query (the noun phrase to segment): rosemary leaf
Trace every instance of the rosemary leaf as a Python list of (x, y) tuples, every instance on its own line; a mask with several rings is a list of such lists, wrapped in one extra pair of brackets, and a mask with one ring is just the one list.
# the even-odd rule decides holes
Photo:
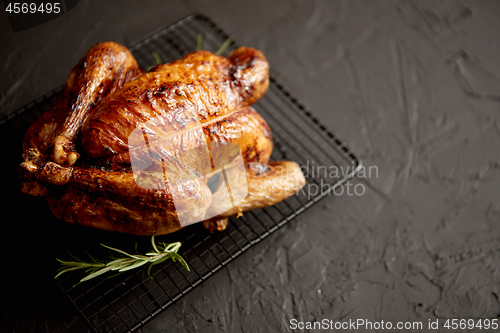
[(140, 257), (136, 255), (133, 255), (129, 254), (126, 252), (119, 249), (114, 248), (103, 244), (100, 245), (102, 246), (109, 249), (117, 252), (132, 258), (136, 259), (140, 259)]
[(153, 279), (153, 276), (151, 274), (151, 270), (154, 264), (149, 264), (151, 265), (148, 265), (147, 269), (147, 273), (150, 278)]
[(155, 243), (154, 237), (155, 235), (153, 234), (151, 238), (151, 242), (154, 250), (158, 253), (159, 253), (158, 249)]
[(156, 62), (156, 65), (155, 66), (151, 66), (147, 68), (147, 72), (148, 72), (154, 67), (157, 65), (162, 63), (162, 61), (158, 53), (157, 52), (153, 52), (152, 55)]
[(82, 282), (86, 281), (103, 274), (108, 272), (108, 271), (112, 270), (112, 267), (108, 266), (107, 266), (92, 273), (81, 279), (80, 282)]
[(150, 264), (152, 266), (159, 264), (165, 261), (170, 259), (170, 256), (160, 256), (155, 260), (151, 261)]
[(137, 268), (144, 265), (148, 263), (148, 261), (140, 261), (120, 269), (119, 272), (122, 272)]
[[(150, 276), (152, 266), (158, 264), (167, 260), (178, 261), (189, 271), (189, 267), (183, 258), (177, 253), (182, 243), (178, 242), (169, 244), (163, 243), (156, 243), (153, 235), (151, 240), (152, 250), (144, 255), (139, 253), (135, 255), (130, 254), (125, 251), (102, 244), (102, 246), (110, 250), (123, 255), (123, 257), (115, 257), (111, 256), (109, 260), (105, 261), (97, 261), (91, 255), (87, 253), (92, 262), (86, 262), (69, 254), (77, 261), (67, 261), (55, 259), (61, 263), (61, 267), (57, 271), (55, 279), (65, 273), (76, 270), (84, 270), (86, 275), (79, 282), (87, 281), (96, 277), (112, 271), (118, 272), (117, 274), (144, 266), (148, 264), (147, 273)], [(137, 245), (136, 250), (137, 253)]]
[(152, 55), (153, 56), (155, 60), (157, 65), (162, 63), (162, 61), (158, 53), (157, 52), (153, 52)]
[(70, 267), (72, 268), (68, 268), (59, 270), (59, 271), (55, 277), (56, 278), (57, 278), (61, 275), (68, 272), (75, 270), (82, 269), (79, 267)]
[(219, 49), (215, 54), (216, 55), (221, 55), (230, 45), (232, 41), (231, 38), (228, 38), (222, 45)]
[(197, 45), (196, 50), (198, 51), (202, 49), (202, 44), (203, 36), (201, 33), (197, 35)]

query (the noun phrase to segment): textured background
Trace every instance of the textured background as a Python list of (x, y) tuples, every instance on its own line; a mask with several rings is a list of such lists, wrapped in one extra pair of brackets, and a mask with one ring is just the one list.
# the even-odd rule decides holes
[[(291, 317), (302, 321), (362, 319), (392, 321), (423, 321), (448, 318), (496, 318), (500, 316), (500, 34), (500, 1), (213, 1), (82, 1), (65, 15), (34, 28), (12, 34), (5, 12), (0, 13), (0, 116), (4, 116), (63, 83), (72, 66), (96, 41), (113, 40), (128, 46), (194, 12), (205, 13), (241, 44), (262, 49), (285, 86), (360, 157), (365, 166), (377, 166), (379, 175), (355, 180), (353, 184), (363, 184), (367, 190), (363, 196), (331, 195), (229, 265), (142, 328), (141, 332), (288, 332)], [(8, 290), (1, 309), (8, 319), (1, 326), (5, 332), (86, 332), (85, 326), (50, 281), (12, 259)], [(29, 239), (33, 223), (18, 213), (16, 220)], [(18, 277), (17, 271), (31, 280), (28, 288)]]

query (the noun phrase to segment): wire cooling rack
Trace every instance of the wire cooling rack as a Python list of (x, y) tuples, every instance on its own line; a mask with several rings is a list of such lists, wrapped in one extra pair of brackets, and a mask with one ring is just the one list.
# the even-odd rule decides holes
[[(58, 280), (59, 285), (74, 305), (91, 330), (97, 332), (130, 332), (135, 331), (223, 267), (324, 197), (329, 195), (358, 172), (361, 168), (361, 162), (304, 107), (274, 79), (271, 71), (271, 82), (267, 94), (253, 106), (267, 121), (271, 128), (275, 145), (271, 159), (297, 161), (306, 173), (307, 185), (295, 195), (273, 206), (248, 212), (239, 218), (231, 218), (227, 230), (210, 234), (198, 223), (168, 236), (173, 241), (182, 241), (181, 253), (192, 270), (188, 272), (177, 263), (169, 262), (155, 266), (151, 272), (153, 280), (141, 269), (114, 278), (87, 282), (74, 286), (80, 276), (74, 274)], [(230, 37), (205, 16), (192, 15), (141, 42), (130, 49), (140, 65), (145, 68), (155, 65), (154, 52), (158, 53), (163, 63), (178, 59), (195, 49), (198, 35), (203, 35), (203, 49), (214, 52)], [(52, 106), (62, 88), (59, 88), (32, 103), (0, 122), (2, 129), (23, 133), (33, 121)], [(345, 176), (339, 171), (339, 177), (321, 170), (331, 170), (332, 166), (343, 171)], [(226, 53), (238, 46), (232, 42)]]

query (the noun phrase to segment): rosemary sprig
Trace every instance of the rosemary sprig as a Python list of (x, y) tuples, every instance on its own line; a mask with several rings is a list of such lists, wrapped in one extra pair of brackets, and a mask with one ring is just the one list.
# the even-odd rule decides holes
[(101, 245), (106, 248), (122, 255), (121, 257), (111, 257), (111, 260), (105, 261), (98, 261), (89, 255), (91, 262), (86, 262), (75, 257), (76, 261), (65, 261), (58, 259), (62, 266), (59, 268), (55, 278), (57, 278), (65, 273), (76, 270), (84, 269), (87, 275), (80, 280), (81, 283), (111, 271), (115, 271), (120, 273), (146, 265), (148, 265), (147, 272), (150, 277), (151, 267), (170, 259), (175, 262), (177, 260), (189, 271), (191, 271), (185, 260), (177, 253), (181, 245), (181, 242), (169, 243), (162, 242), (156, 243), (153, 235), (151, 238), (152, 250), (144, 255), (142, 254), (130, 254), (122, 250), (118, 249), (102, 244)]

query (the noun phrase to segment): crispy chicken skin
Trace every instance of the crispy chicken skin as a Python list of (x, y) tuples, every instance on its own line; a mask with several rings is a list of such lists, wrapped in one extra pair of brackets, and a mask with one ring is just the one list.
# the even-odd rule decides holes
[(93, 108), (104, 96), (112, 94), (121, 89), (126, 82), (133, 80), (140, 76), (143, 72), (127, 48), (114, 42), (107, 42), (98, 44), (89, 50), (73, 69), (67, 79), (62, 93), (55, 105), (52, 109), (41, 116), (27, 131), (23, 144), (23, 149), (36, 148), (41, 152), (48, 155), (53, 161), (62, 164), (70, 165), (74, 164), (78, 156), (74, 146), (76, 137), (79, 133), (83, 124), (93, 113)]
[[(45, 197), (54, 215), (64, 221), (101, 229), (141, 235), (166, 234), (183, 228), (181, 221), (204, 221), (205, 227), (211, 231), (224, 229), (230, 216), (249, 210), (274, 204), (297, 192), (306, 182), (295, 162), (269, 162), (273, 144), (270, 128), (262, 117), (250, 106), (266, 92), (269, 83), (268, 64), (261, 51), (244, 47), (234, 50), (227, 58), (204, 51), (193, 52), (174, 62), (154, 67), (150, 72), (144, 73), (126, 48), (114, 42), (106, 42), (95, 45), (71, 71), (61, 95), (53, 108), (41, 116), (27, 131), (23, 144), (23, 162), (20, 166), (23, 193)], [(240, 154), (245, 166), (243, 174), (232, 167), (223, 172), (225, 179), (242, 186), (232, 190), (244, 199), (232, 205), (218, 199), (226, 187), (221, 183), (212, 191), (207, 184), (216, 160), (222, 163), (228, 163)], [(203, 159), (209, 146), (210, 160)], [(151, 147), (161, 147), (153, 156)]]

